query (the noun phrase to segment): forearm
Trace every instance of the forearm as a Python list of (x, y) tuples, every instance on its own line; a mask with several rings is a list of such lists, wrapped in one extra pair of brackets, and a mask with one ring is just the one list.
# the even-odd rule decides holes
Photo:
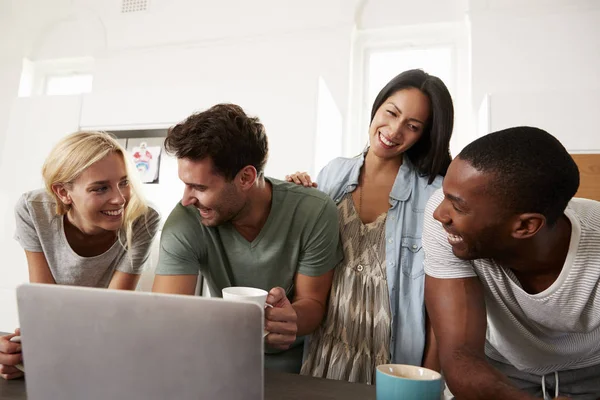
[(426, 327), (426, 340), (422, 364), (423, 367), (439, 372), (441, 371), (441, 368), (439, 360), (438, 349), (437, 341), (430, 323), (429, 318), (427, 318)]
[(460, 400), (502, 400), (506, 399), (517, 400), (538, 400), (538, 398), (521, 391), (511, 384), (508, 378), (492, 367), (486, 360), (462, 351), (458, 351), (453, 354), (452, 359), (446, 362), (442, 362), (442, 368), (449, 388), (456, 398)]
[(298, 299), (291, 304), (297, 315), (297, 336), (303, 336), (312, 333), (320, 324), (325, 314), (325, 305), (314, 299), (306, 298), (302, 299)]
[(109, 289), (123, 290), (135, 290), (140, 278), (140, 274), (132, 274), (119, 271), (115, 271), (111, 280), (109, 284)]

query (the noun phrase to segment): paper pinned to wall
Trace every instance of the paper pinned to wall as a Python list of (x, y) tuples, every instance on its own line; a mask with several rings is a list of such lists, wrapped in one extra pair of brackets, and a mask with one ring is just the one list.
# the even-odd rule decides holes
[(147, 146), (146, 142), (142, 142), (139, 146), (135, 146), (130, 150), (134, 164), (140, 175), (141, 181), (144, 183), (159, 183), (159, 174), (161, 150), (161, 146)]

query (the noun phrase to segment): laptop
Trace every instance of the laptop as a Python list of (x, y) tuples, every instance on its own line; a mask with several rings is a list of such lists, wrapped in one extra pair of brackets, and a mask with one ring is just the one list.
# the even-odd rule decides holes
[(263, 310), (256, 304), (188, 296), (39, 284), (26, 284), (17, 288), (17, 295), (28, 400), (105, 400), (109, 399), (148, 400), (178, 399), (263, 400)]

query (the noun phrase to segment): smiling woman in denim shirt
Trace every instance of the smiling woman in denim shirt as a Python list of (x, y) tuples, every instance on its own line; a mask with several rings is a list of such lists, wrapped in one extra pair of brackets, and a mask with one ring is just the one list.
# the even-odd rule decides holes
[(450, 162), (449, 144), (453, 125), (453, 103), (447, 88), (441, 80), (420, 70), (408, 70), (395, 77), (380, 91), (373, 105), (369, 133), (369, 145), (363, 154), (354, 158), (337, 158), (330, 162), (320, 173), (315, 184), (306, 173), (296, 173), (285, 178), (290, 181), (307, 186), (314, 186), (329, 194), (338, 205), (341, 237), (344, 249), (344, 259), (336, 268), (325, 322), (312, 335), (301, 374), (355, 382), (374, 383), (376, 365), (391, 363), (419, 365), (438, 370), (437, 349), (424, 306), (424, 289), (423, 252), (421, 242), (424, 209), (429, 197), (439, 188)]

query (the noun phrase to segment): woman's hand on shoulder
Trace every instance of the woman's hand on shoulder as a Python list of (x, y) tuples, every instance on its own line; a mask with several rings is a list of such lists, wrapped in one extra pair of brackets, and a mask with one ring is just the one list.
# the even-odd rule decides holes
[(312, 181), (310, 176), (306, 172), (302, 172), (296, 171), (298, 172), (288, 175), (286, 175), (285, 180), (288, 182), (290, 182), (307, 187), (312, 187), (316, 188), (318, 186), (317, 183)]

